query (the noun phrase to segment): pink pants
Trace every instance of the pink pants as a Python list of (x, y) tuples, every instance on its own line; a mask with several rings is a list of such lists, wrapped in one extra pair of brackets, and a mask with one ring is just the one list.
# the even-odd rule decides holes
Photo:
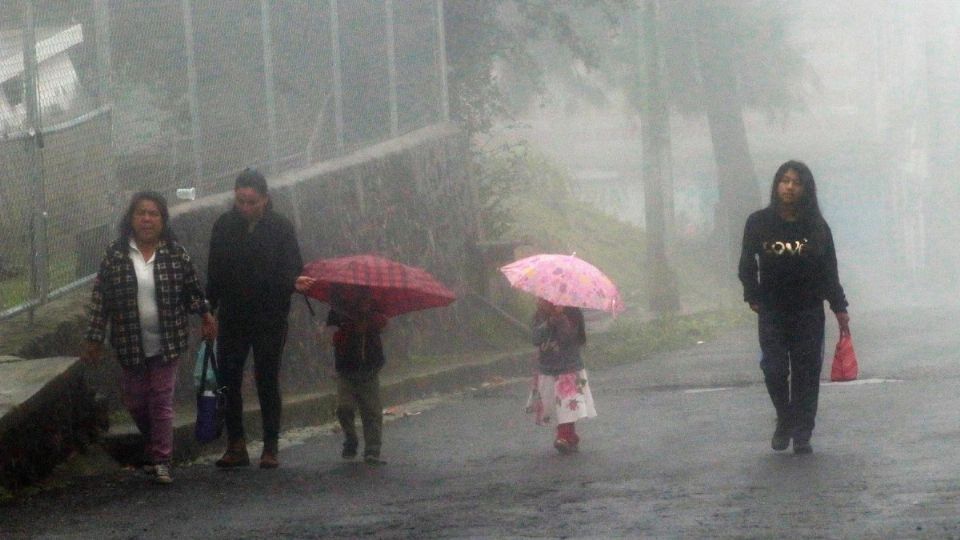
[(157, 357), (147, 360), (146, 366), (137, 369), (123, 368), (121, 379), (122, 402), (131, 415), (139, 430), (146, 438), (145, 452), (147, 460), (154, 464), (169, 463), (172, 457), (173, 437), (173, 401), (179, 363), (175, 361), (164, 364)]

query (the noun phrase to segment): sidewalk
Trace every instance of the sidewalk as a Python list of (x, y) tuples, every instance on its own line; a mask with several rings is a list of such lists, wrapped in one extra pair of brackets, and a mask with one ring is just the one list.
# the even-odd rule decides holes
[[(535, 350), (531, 349), (450, 357), (450, 364), (442, 367), (428, 366), (420, 369), (415, 365), (384, 374), (381, 380), (381, 394), (384, 408), (434, 395), (449, 393), (481, 385), (495, 379), (530, 375), (530, 362)], [(335, 421), (336, 386), (331, 381), (314, 393), (284, 395), (282, 429), (288, 429), (321, 424)], [(218, 452), (225, 446), (225, 435), (219, 440), (201, 446), (194, 437), (195, 407), (186, 406), (177, 411), (174, 428), (174, 461), (181, 462), (194, 459), (205, 453)], [(142, 439), (132, 420), (111, 426), (99, 443), (120, 463), (126, 465), (136, 464), (142, 456)], [(262, 438), (259, 405), (255, 398), (245, 400), (244, 423), (249, 440)]]

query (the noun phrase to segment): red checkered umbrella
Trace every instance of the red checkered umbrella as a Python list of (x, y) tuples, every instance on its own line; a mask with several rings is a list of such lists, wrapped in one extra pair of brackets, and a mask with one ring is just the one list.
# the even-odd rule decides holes
[(302, 274), (314, 278), (316, 282), (306, 295), (324, 302), (330, 302), (331, 285), (352, 285), (368, 287), (378, 312), (390, 317), (413, 311), (446, 306), (456, 299), (456, 295), (423, 269), (406, 265), (374, 255), (359, 255), (336, 258), (315, 260), (305, 266)]

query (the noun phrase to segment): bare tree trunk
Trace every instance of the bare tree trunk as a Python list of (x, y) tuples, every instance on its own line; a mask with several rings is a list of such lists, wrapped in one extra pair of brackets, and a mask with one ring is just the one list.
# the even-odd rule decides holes
[(743, 105), (739, 93), (736, 75), (729, 48), (716, 17), (707, 20), (697, 39), (697, 48), (703, 85), (707, 115), (718, 173), (719, 201), (716, 217), (716, 227), (730, 267), (737, 258), (739, 253), (743, 226), (749, 214), (759, 208), (761, 200), (743, 117)]
[(676, 281), (670, 267), (666, 245), (667, 224), (665, 182), (669, 175), (671, 165), (670, 161), (669, 114), (661, 84), (660, 54), (657, 33), (657, 0), (643, 0), (639, 30), (643, 85), (645, 91), (640, 105), (643, 160), (644, 202), (647, 239), (647, 266), (649, 307), (656, 315), (663, 315), (679, 311), (680, 305)]

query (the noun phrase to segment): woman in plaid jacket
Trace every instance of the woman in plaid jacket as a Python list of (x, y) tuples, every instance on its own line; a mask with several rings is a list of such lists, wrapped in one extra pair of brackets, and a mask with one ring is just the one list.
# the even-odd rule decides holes
[(169, 227), (169, 213), (165, 199), (155, 192), (140, 192), (133, 196), (119, 227), (119, 238), (107, 249), (94, 283), (90, 308), (90, 319), (80, 360), (91, 363), (102, 357), (102, 345), (109, 325), (111, 344), (122, 368), (121, 385), (122, 402), (147, 440), (146, 451), (149, 462), (145, 470), (154, 474), (158, 483), (171, 483), (169, 467), (172, 454), (173, 428), (173, 398), (179, 359), (187, 349), (189, 331), (187, 312), (203, 316), (202, 332), (205, 338), (212, 339), (216, 334), (216, 322), (210, 313), (189, 255), (177, 241)]

